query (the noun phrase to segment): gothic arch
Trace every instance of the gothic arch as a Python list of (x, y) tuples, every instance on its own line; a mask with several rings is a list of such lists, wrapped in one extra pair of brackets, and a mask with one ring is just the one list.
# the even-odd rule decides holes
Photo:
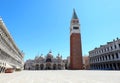
[(35, 70), (39, 70), (39, 64), (36, 64), (35, 69)]
[(58, 69), (61, 69), (61, 64), (58, 64)]
[(57, 65), (55, 64), (53, 64), (53, 69), (56, 70), (57, 69)]
[(46, 63), (46, 70), (51, 70), (51, 64), (50, 63)]
[(43, 70), (44, 68), (44, 64), (40, 64), (40, 69)]

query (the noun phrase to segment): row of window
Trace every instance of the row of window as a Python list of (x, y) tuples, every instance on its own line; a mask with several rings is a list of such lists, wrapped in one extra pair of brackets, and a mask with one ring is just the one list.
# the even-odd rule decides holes
[(118, 59), (119, 57), (118, 53), (114, 53), (116, 54), (113, 54), (109, 55), (111, 54), (102, 56), (96, 57), (94, 57), (90, 58), (90, 62), (98, 62), (110, 60)]
[(4, 51), (0, 50), (0, 60), (1, 58), (4, 62), (5, 61), (9, 63), (12, 63), (17, 65), (21, 65), (21, 62), (16, 60), (15, 58), (11, 57), (6, 53)]
[[(0, 41), (8, 50), (9, 48), (9, 52), (10, 51), (15, 54), (16, 54), (16, 51), (14, 47), (10, 41), (6, 33), (4, 33), (2, 28), (0, 28)], [(21, 60), (23, 58), (18, 54), (18, 56)]]
[(106, 63), (104, 64), (94, 64), (90, 65), (90, 68), (93, 69), (101, 69), (104, 70), (102, 69), (107, 70), (120, 70), (120, 63)]
[[(15, 51), (12, 49), (14, 49), (10, 42), (6, 41), (7, 38), (3, 38), (0, 34), (0, 41), (1, 45), (5, 45), (3, 46), (8, 50), (10, 51), (8, 52), (11, 52), (15, 55), (16, 55)], [(23, 58), (18, 55), (17, 56), (21, 59)], [(15, 57), (15, 56), (14, 56), (14, 57)]]
[(109, 52), (115, 49), (120, 49), (120, 44), (116, 44), (116, 45), (105, 48), (100, 50), (96, 50), (96, 51), (90, 53), (90, 56), (93, 55), (101, 54), (105, 52)]
[(6, 66), (6, 63), (2, 62), (0, 62), (0, 66)]

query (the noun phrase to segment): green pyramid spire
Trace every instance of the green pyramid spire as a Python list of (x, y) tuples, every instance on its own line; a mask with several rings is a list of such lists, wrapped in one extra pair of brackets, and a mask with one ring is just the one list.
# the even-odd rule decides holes
[(73, 14), (72, 19), (78, 19), (77, 15), (75, 11), (75, 9), (73, 9)]

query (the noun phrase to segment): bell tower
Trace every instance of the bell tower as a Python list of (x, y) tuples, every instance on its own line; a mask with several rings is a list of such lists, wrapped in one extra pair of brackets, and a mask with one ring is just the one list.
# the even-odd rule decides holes
[(75, 11), (75, 8), (73, 11), (73, 14), (70, 25), (70, 69), (75, 70), (82, 70), (83, 65), (82, 60), (82, 49), (81, 40), (80, 25), (79, 20)]

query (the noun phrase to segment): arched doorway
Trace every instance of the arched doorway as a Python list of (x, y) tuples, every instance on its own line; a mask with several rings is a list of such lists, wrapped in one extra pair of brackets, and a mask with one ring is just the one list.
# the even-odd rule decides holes
[(56, 64), (53, 65), (53, 70), (56, 70)]
[(27, 69), (30, 70), (30, 67)]
[(39, 70), (39, 64), (36, 64), (35, 69), (35, 70)]
[(61, 70), (61, 64), (58, 64), (58, 69)]
[(48, 63), (46, 65), (46, 70), (51, 70), (51, 65), (52, 64)]
[(65, 69), (68, 69), (67, 64), (65, 64)]
[(42, 63), (40, 66), (41, 71), (42, 70), (44, 69), (44, 65)]

